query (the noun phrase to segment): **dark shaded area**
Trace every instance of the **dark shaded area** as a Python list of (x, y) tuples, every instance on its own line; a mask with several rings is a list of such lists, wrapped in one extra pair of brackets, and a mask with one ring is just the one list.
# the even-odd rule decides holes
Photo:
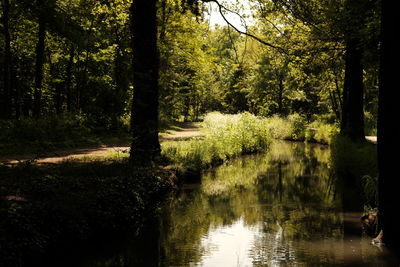
[(165, 197), (165, 193), (171, 191), (171, 185), (168, 181), (172, 174), (165, 171), (150, 169), (143, 169), (128, 173), (128, 162), (69, 162), (53, 165), (39, 167), (28, 164), (10, 168), (1, 166), (0, 197), (0, 257), (2, 266), (32, 266), (37, 263), (37, 266), (41, 266), (51, 259), (66, 258), (70, 253), (74, 255), (81, 249), (87, 252), (97, 240), (101, 240), (98, 244), (107, 244), (106, 240), (114, 240), (118, 236), (122, 237), (128, 233), (132, 235), (142, 224), (144, 219), (154, 213), (157, 208)]

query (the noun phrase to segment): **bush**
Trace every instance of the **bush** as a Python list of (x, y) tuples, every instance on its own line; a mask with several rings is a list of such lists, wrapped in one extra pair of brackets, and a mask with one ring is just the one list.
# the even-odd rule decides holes
[(311, 141), (316, 142), (323, 144), (331, 144), (332, 140), (333, 137), (337, 135), (339, 131), (338, 127), (334, 124), (328, 124), (321, 121), (315, 121), (309, 124), (307, 129), (305, 132), (305, 138), (307, 141)]
[(279, 117), (280, 116), (275, 116), (268, 118), (265, 123), (271, 135), (274, 139), (285, 140), (292, 139), (293, 127), (292, 123), (287, 119)]

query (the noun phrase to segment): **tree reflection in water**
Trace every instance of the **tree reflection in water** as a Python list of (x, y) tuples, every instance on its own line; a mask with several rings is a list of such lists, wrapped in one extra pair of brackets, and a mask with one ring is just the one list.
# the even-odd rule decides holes
[(202, 183), (197, 189), (183, 191), (163, 212), (164, 230), (161, 246), (164, 252), (162, 261), (164, 266), (188, 266), (192, 265), (211, 266), (275, 266), (291, 264), (298, 265), (306, 264), (311, 265), (341, 264), (346, 262), (359, 263), (376, 262), (380, 260), (377, 249), (369, 245), (369, 239), (360, 236), (347, 239), (344, 235), (341, 191), (337, 189), (328, 147), (285, 142), (280, 142), (272, 145), (267, 153), (260, 155), (253, 155), (235, 159), (219, 167), (204, 173)]
[[(344, 196), (333, 170), (329, 147), (299, 143), (279, 142), (273, 144), (265, 154), (246, 156), (232, 160), (217, 168), (206, 171), (203, 175), (202, 184), (186, 186), (178, 196), (173, 196), (162, 210), (159, 218), (150, 221), (131, 243), (118, 253), (104, 260), (91, 261), (88, 266), (242, 266), (327, 266), (334, 265), (363, 266), (367, 265), (392, 266), (383, 252), (369, 243), (370, 238), (361, 236), (360, 231), (359, 213), (348, 213), (346, 201), (352, 201), (348, 195)], [(357, 230), (350, 233), (347, 229), (350, 224)], [(353, 222), (347, 219), (354, 218)]]

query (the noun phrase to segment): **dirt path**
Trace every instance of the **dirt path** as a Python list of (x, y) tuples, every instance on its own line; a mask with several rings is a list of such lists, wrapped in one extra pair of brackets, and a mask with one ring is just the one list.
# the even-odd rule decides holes
[[(11, 165), (16, 164), (20, 162), (30, 161), (34, 161), (39, 164), (52, 164), (59, 163), (65, 160), (78, 158), (83, 157), (101, 156), (101, 155), (114, 152), (120, 152), (118, 153), (128, 152), (130, 148), (130, 143), (114, 145), (113, 144), (107, 145), (103, 145), (99, 147), (89, 148), (82, 148), (51, 152), (47, 154), (43, 155), (22, 155), (4, 156), (0, 158), (0, 164)], [(200, 130), (199, 124), (195, 123), (188, 123), (181, 127), (180, 127), (175, 130), (168, 130), (164, 132), (160, 133), (160, 141), (186, 140), (195, 137), (201, 136), (203, 134)]]
[(374, 144), (377, 144), (377, 136), (366, 136), (366, 138), (365, 136), (366, 140)]

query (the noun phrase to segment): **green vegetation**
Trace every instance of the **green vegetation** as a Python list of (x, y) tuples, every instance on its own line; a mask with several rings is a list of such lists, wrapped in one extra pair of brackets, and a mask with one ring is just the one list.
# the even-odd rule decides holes
[(108, 129), (100, 128), (87, 118), (80, 116), (66, 116), (61, 117), (53, 116), (35, 120), (27, 119), (23, 119), (16, 121), (0, 121), (0, 155), (24, 154), (25, 153), (42, 155), (52, 151), (64, 149), (80, 147), (97, 146), (106, 143), (114, 143), (129, 142), (128, 124), (123, 124), (122, 120), (119, 129)]
[(255, 116), (249, 113), (244, 113), (236, 115), (225, 115), (218, 113), (211, 113), (205, 116), (203, 124), (205, 134), (204, 138), (177, 142), (164, 142), (162, 145), (162, 155), (179, 168), (199, 174), (202, 169), (236, 156), (261, 151), (266, 149), (271, 141), (270, 133), (264, 125), (264, 119)]
[(225, 115), (217, 112), (206, 114), (202, 124), (204, 133), (204, 137), (194, 139), (186, 141), (171, 141), (162, 143), (162, 154), (174, 167), (184, 172), (188, 171), (192, 174), (198, 175), (200, 171), (208, 167), (237, 156), (252, 153), (266, 151), (273, 139), (282, 140), (309, 141), (329, 144), (332, 138), (338, 131), (336, 127), (319, 121), (315, 121), (308, 124), (298, 115), (289, 116), (288, 118), (272, 117), (268, 118), (258, 117), (249, 113), (242, 113), (234, 115)]
[(164, 170), (142, 169), (128, 174), (127, 160), (120, 160), (84, 161), (80, 160), (61, 163), (54, 166), (38, 166), (27, 164), (22, 164), (11, 168), (5, 167), (0, 167), (2, 178), (0, 182), (0, 212), (1, 216), (0, 225), (0, 258), (4, 264), (12, 262), (19, 258), (31, 258), (39, 259), (44, 252), (54, 246), (61, 243), (72, 248), (76, 242), (84, 242), (91, 238), (102, 238), (106, 239), (114, 235), (121, 235), (139, 228), (143, 220), (155, 211), (165, 198), (165, 194), (170, 191), (173, 185), (172, 180), (173, 174)]

